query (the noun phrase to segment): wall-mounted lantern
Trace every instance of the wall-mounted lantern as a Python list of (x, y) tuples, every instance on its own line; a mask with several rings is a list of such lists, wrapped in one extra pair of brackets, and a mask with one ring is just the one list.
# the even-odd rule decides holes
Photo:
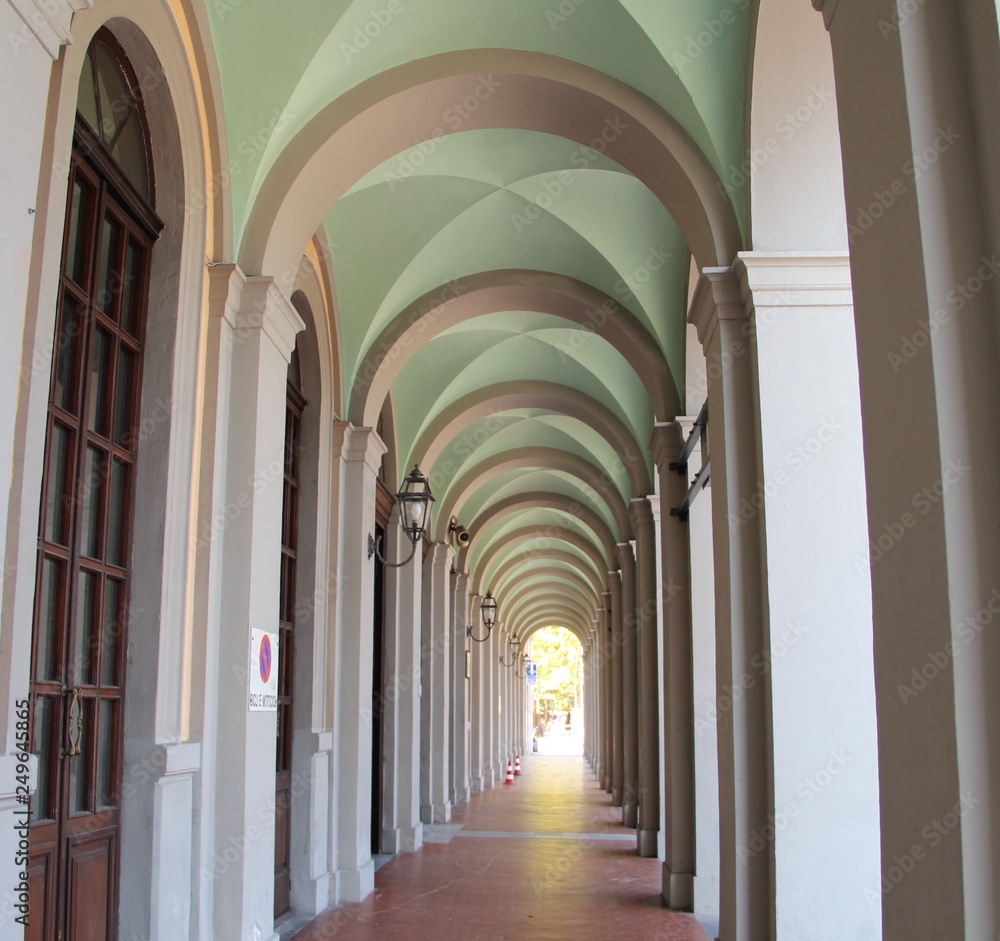
[(500, 663), (506, 667), (512, 667), (517, 661), (521, 643), (519, 639), (514, 638), (510, 640), (509, 645), (512, 655), (512, 660), (508, 663), (505, 659), (503, 653), (500, 654)]
[(483, 623), (486, 629), (486, 635), (481, 638), (475, 637), (472, 626), (467, 626), (467, 637), (478, 643), (485, 642), (489, 637), (496, 620), (497, 608), (497, 603), (489, 591), (480, 604), (480, 609)]
[(410, 562), (429, 525), (431, 506), (435, 499), (432, 494), (427, 479), (416, 464), (413, 470), (405, 479), (396, 497), (400, 507), (400, 523), (411, 542), (411, 552), (404, 561), (397, 563), (390, 563), (383, 556), (381, 550), (381, 538), (377, 539), (370, 533), (368, 539), (368, 558), (375, 556), (387, 567), (398, 568)]

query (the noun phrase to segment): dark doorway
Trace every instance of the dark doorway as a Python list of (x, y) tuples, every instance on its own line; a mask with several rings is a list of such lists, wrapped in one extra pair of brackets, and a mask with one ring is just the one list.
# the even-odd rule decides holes
[(289, 367), (287, 384), (279, 607), (279, 659), (276, 757), (274, 918), (278, 920), (291, 910), (290, 865), (292, 794), (293, 688), (295, 653), (295, 628), (299, 492), (301, 472), (301, 445), (300, 440), (302, 413), (306, 403), (301, 391), (301, 378), (298, 352), (293, 350)]
[(161, 226), (152, 211), (152, 175), (145, 120), (135, 75), (113, 34), (101, 29), (88, 50), (78, 103), (79, 110), (70, 173), (47, 421), (37, 561), (30, 684), (31, 750), (39, 759), (37, 786), (31, 805), (29, 941), (112, 941), (117, 935), (125, 679), (136, 464), (141, 436), (137, 434), (151, 248)]
[[(373, 654), (372, 697), (372, 785), (371, 850), (373, 854), (381, 852), (384, 782), (385, 778), (384, 759), (384, 744), (385, 736), (384, 723), (386, 702), (384, 668), (385, 602), (385, 566), (376, 554), (374, 558)], [(380, 541), (382, 555), (386, 550), (385, 535), (395, 498), (384, 484), (378, 479), (376, 494), (376, 539)]]

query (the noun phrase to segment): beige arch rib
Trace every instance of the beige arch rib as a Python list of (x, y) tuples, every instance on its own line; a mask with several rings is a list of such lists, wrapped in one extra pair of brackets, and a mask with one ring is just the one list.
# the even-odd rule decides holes
[[(430, 473), (464, 429), (477, 422), (510, 410), (523, 409), (546, 409), (578, 420), (594, 430), (611, 445), (629, 476), (635, 497), (652, 493), (652, 488), (644, 450), (621, 419), (604, 404), (584, 393), (558, 383), (536, 380), (492, 384), (461, 397), (437, 414), (413, 447), (410, 454)], [(468, 456), (456, 451), (456, 464)]]
[(407, 362), (424, 344), (451, 327), (491, 313), (511, 310), (538, 311), (557, 316), (595, 333), (616, 349), (634, 369), (649, 397), (658, 422), (673, 420), (681, 405), (669, 368), (656, 339), (629, 310), (605, 293), (584, 282), (563, 275), (512, 269), (480, 272), (439, 286), (411, 303), (391, 321), (369, 347), (355, 377), (351, 393), (350, 418), (358, 426), (371, 426), (386, 395)]
[(439, 541), (446, 539), (448, 523), (452, 515), (460, 515), (465, 502), (478, 490), (507, 471), (533, 468), (563, 472), (591, 487), (605, 503), (616, 522), (620, 541), (631, 538), (632, 524), (624, 499), (612, 480), (597, 466), (573, 453), (555, 448), (533, 446), (510, 450), (493, 455), (472, 468), (449, 488), (436, 509), (435, 538)]
[(293, 266), (305, 243), (340, 197), (369, 171), (418, 143), (441, 135), (442, 114), (491, 78), (491, 91), (484, 104), (462, 122), (461, 129), (515, 128), (557, 135), (589, 147), (611, 123), (614, 129), (604, 153), (642, 180), (676, 220), (700, 267), (729, 266), (743, 244), (734, 209), (708, 158), (674, 117), (638, 90), (598, 70), (554, 55), (510, 49), (476, 49), (450, 52), (415, 60), (373, 77), (333, 100), (295, 134), (268, 172), (252, 206), (238, 256), (244, 273), (280, 275)]
[(459, 551), (457, 562), (458, 570), (467, 571), (467, 561), (471, 547), (488, 528), (510, 515), (526, 509), (548, 508), (562, 511), (576, 518), (590, 529), (601, 542), (606, 552), (613, 556), (616, 543), (608, 526), (593, 510), (565, 495), (547, 491), (533, 491), (508, 497), (485, 509), (468, 525), (472, 535), (472, 543)]
[[(604, 590), (603, 583), (598, 575), (586, 565), (583, 559), (568, 552), (558, 550), (546, 551), (542, 556), (542, 561), (560, 563), (571, 568), (587, 581), (599, 598)], [(505, 582), (508, 577), (516, 572), (522, 567), (536, 565), (536, 561), (521, 555), (516, 555), (507, 558), (497, 569), (491, 581), (491, 585), (495, 585), (499, 589)]]
[[(607, 591), (607, 574), (612, 565), (613, 560), (602, 556), (595, 545), (580, 534), (557, 527), (555, 532), (544, 526), (528, 526), (513, 531), (492, 542), (489, 547), (477, 561), (471, 572), (474, 584), (480, 593), (484, 593), (490, 586), (495, 573), (490, 573), (490, 565), (513, 543), (524, 543), (535, 540), (544, 539), (555, 545), (564, 543), (577, 549), (593, 564)], [(532, 549), (542, 555), (548, 549)]]
[(540, 568), (527, 573), (513, 574), (510, 581), (497, 584), (496, 597), (512, 599), (523, 589), (534, 587), (541, 587), (548, 584), (557, 584), (563, 587), (570, 587), (580, 592), (596, 605), (600, 595), (595, 591), (594, 586), (580, 575), (554, 566)]
[(515, 633), (519, 636), (521, 625), (530, 618), (536, 615), (549, 616), (557, 612), (567, 617), (571, 617), (581, 623), (585, 620), (587, 613), (586, 604), (582, 601), (559, 595), (547, 597), (536, 595), (518, 599), (516, 607), (509, 616), (508, 622)]

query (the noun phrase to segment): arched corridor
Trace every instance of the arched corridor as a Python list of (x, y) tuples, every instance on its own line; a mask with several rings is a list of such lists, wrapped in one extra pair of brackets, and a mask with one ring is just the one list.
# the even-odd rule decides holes
[(995, 0), (247, 0), (1, 0), (0, 264), (7, 329), (0, 353), (3, 580), (0, 598), (0, 941), (267, 941), (401, 931), (407, 921), (448, 936), (705, 938), (721, 941), (981, 941), (1000, 938), (1000, 317), (999, 8)]

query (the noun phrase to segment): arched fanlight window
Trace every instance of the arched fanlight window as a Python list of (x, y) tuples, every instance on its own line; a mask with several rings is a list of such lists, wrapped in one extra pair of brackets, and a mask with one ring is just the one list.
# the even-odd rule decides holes
[(152, 166), (147, 144), (149, 137), (141, 91), (135, 74), (120, 45), (108, 29), (101, 29), (95, 36), (88, 50), (80, 82), (77, 109), (89, 129), (140, 196), (152, 206), (153, 202)]

